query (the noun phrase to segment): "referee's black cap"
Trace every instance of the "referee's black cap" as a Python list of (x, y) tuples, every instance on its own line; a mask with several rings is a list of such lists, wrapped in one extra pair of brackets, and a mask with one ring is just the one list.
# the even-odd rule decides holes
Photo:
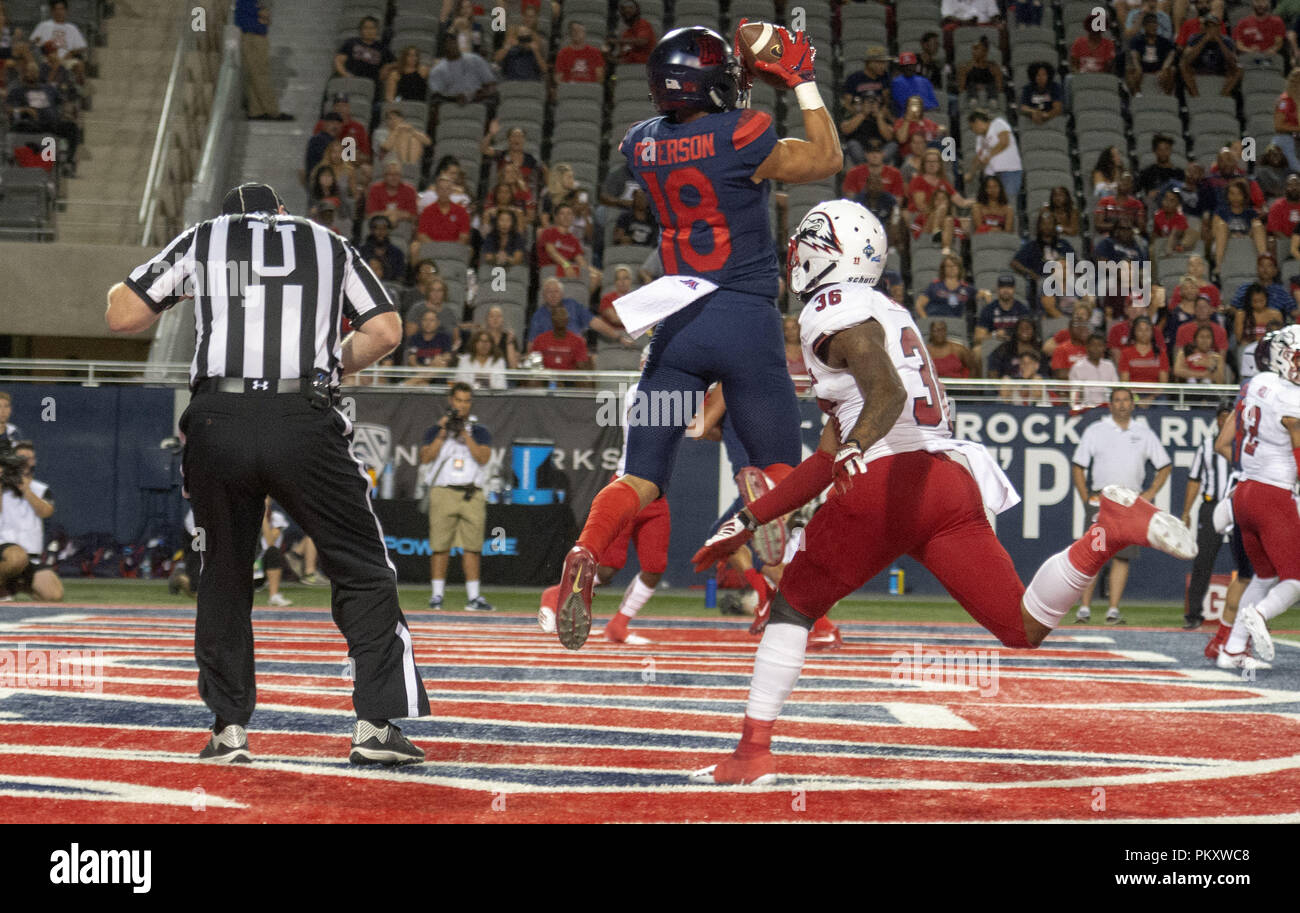
[(263, 212), (275, 214), (284, 203), (273, 188), (263, 183), (250, 182), (235, 187), (226, 194), (222, 206), (222, 215)]

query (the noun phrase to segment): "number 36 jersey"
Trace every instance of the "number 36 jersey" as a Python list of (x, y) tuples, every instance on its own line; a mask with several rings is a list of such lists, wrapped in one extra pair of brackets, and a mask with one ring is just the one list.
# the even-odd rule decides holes
[(1241, 477), (1247, 479), (1291, 490), (1297, 481), (1297, 465), (1293, 454), (1290, 434), (1282, 424), (1282, 418), (1287, 416), (1300, 418), (1300, 388), (1272, 372), (1264, 372), (1251, 379), (1239, 407), (1237, 430), (1240, 440)]
[(698, 276), (725, 288), (775, 299), (778, 291), (778, 263), (769, 222), (769, 180), (754, 182), (751, 177), (778, 142), (770, 115), (756, 110), (740, 109), (704, 115), (684, 125), (662, 116), (632, 125), (619, 146), (634, 177), (645, 190), (661, 230), (659, 248), (665, 274)]
[(919, 332), (908, 311), (878, 291), (865, 285), (837, 284), (821, 288), (806, 304), (799, 316), (801, 342), (804, 360), (813, 379), (813, 390), (822, 408), (836, 419), (841, 443), (850, 436), (863, 407), (863, 398), (855, 379), (847, 369), (832, 369), (822, 359), (825, 345), (836, 333), (872, 319), (878, 322), (884, 333), (886, 347), (909, 398), (890, 431), (865, 452), (868, 461), (892, 454), (918, 450), (946, 450), (951, 439), (949, 406)]

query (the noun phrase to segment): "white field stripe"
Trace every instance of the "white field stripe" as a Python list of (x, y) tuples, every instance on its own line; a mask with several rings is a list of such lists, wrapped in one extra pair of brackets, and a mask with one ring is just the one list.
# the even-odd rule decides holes
[[(25, 789), (13, 786), (0, 786), (0, 798), (28, 798), (46, 801), (82, 801), (174, 806), (193, 808), (198, 794), (191, 792), (122, 782), (79, 778), (73, 779), (19, 775), (4, 775), (4, 780), (33, 786), (65, 787), (68, 792), (57, 792), (46, 789)], [(205, 792), (201, 796), (204, 807), (236, 809), (246, 809), (247, 805)]]
[[(1019, 764), (1043, 766), (1079, 765), (1090, 766), (1138, 766), (1158, 768), (1213, 768), (1237, 762), (1227, 759), (1182, 757), (1042, 749), (1022, 749), (913, 745), (873, 741), (860, 743), (781, 735), (777, 743), (810, 747), (837, 746), (842, 750), (819, 756), (827, 760), (842, 759), (893, 760), (975, 764)], [(549, 741), (508, 741), (488, 738), (423, 736), (417, 735), (413, 739), (421, 744), (472, 745), (521, 748), (533, 747), (582, 751), (649, 751), (683, 754), (710, 753), (714, 749), (679, 745), (647, 746), (613, 742), (560, 743)], [(116, 732), (122, 727), (111, 724), (60, 721), (41, 724), (43, 728), (105, 729)], [(262, 730), (266, 735), (331, 738), (330, 734), (297, 730)], [(141, 725), (132, 727), (133, 731), (197, 733), (193, 728)], [(131, 749), (90, 748), (77, 746), (69, 748), (92, 756)], [(725, 739), (728, 734), (681, 730), (686, 735)], [(555, 728), (557, 724), (513, 723), (512, 726), (542, 729)], [(250, 748), (257, 757), (255, 741), (260, 731), (254, 729), (250, 735)], [(29, 726), (27, 721), (0, 721), (0, 725)], [(197, 756), (186, 753), (177, 756), (181, 762), (197, 760)], [(310, 756), (278, 755), (283, 759), (302, 759)], [(805, 751), (799, 757), (817, 756)], [(887, 756), (879, 754), (881, 750), (891, 751)], [(622, 729), (628, 732), (639, 732), (643, 730)], [(464, 767), (475, 762), (461, 762)], [(514, 767), (528, 766), (521, 762)]]

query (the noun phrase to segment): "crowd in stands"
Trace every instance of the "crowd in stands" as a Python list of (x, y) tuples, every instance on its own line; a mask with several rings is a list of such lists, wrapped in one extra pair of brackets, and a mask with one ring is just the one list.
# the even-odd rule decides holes
[[(886, 225), (892, 248), (882, 290), (914, 311), (942, 377), (1230, 382), (1250, 372), (1243, 355), (1269, 326), (1292, 320), (1300, 299), (1300, 0), (915, 0), (906, 4), (835, 3), (825, 26), (809, 25), (822, 57), (835, 61), (818, 75), (841, 132), (846, 166), (832, 191), (869, 207)], [(304, 167), (313, 215), (360, 244), (373, 270), (428, 321), (405, 316), (412, 337), (394, 363), (471, 368), (484, 385), (499, 384), (488, 363), (635, 368), (639, 347), (624, 335), (610, 303), (660, 272), (654, 211), (618, 155), (620, 84), (645, 80), (642, 64), (678, 3), (633, 0), (609, 8), (606, 21), (566, 13), (563, 2), (507, 4), (507, 28), (494, 30), (489, 9), (466, 0), (444, 2), (434, 42), (402, 44), (400, 1), (383, 18), (367, 18), (336, 48), (333, 76), (373, 82), (369, 109), (355, 110), (355, 93), (327, 91)], [(524, 123), (512, 101), (529, 98), (557, 117), (569, 86), (600, 85), (602, 169), (556, 152), (593, 138), (540, 113)], [(527, 277), (525, 289), (495, 303), (483, 283), (492, 268)], [(774, 231), (780, 237), (802, 211), (786, 213), (777, 194)], [(798, 135), (798, 113), (787, 100), (784, 132)], [(486, 110), (466, 132), (461, 111)], [(605, 249), (618, 245), (617, 262), (606, 262)]]
[[(42, 18), (32, 4), (21, 4), (22, 12), (14, 15), (0, 0), (0, 94), (4, 108), (4, 124), (0, 128), (0, 139), (4, 139), (3, 163), (54, 171), (56, 164), (63, 163), (62, 174), (75, 174), (77, 147), (81, 138), (80, 115), (90, 104), (87, 88), (87, 69), (91, 48), (83, 29), (69, 18), (67, 1), (55, 0), (48, 5), (48, 16)], [(51, 151), (43, 139), (55, 136), (59, 149)]]

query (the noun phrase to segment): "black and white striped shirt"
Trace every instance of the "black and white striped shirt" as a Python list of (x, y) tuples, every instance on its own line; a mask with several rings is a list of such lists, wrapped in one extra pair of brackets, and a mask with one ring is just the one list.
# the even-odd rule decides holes
[(374, 315), (395, 310), (389, 295), (353, 246), (335, 232), (301, 217), (256, 213), (225, 215), (194, 225), (175, 239), (155, 257), (133, 270), (125, 283), (159, 313), (192, 295), (196, 332), (195, 353), (190, 372), (191, 387), (204, 378), (294, 379), (326, 374), (332, 387), (339, 382), (342, 334), (341, 319), (345, 314), (355, 329)]
[(1203, 498), (1212, 498), (1217, 501), (1221, 500), (1225, 497), (1231, 481), (1232, 467), (1228, 460), (1214, 451), (1214, 437), (1207, 436), (1197, 450), (1189, 474), (1189, 479), (1200, 482), (1199, 496)]

